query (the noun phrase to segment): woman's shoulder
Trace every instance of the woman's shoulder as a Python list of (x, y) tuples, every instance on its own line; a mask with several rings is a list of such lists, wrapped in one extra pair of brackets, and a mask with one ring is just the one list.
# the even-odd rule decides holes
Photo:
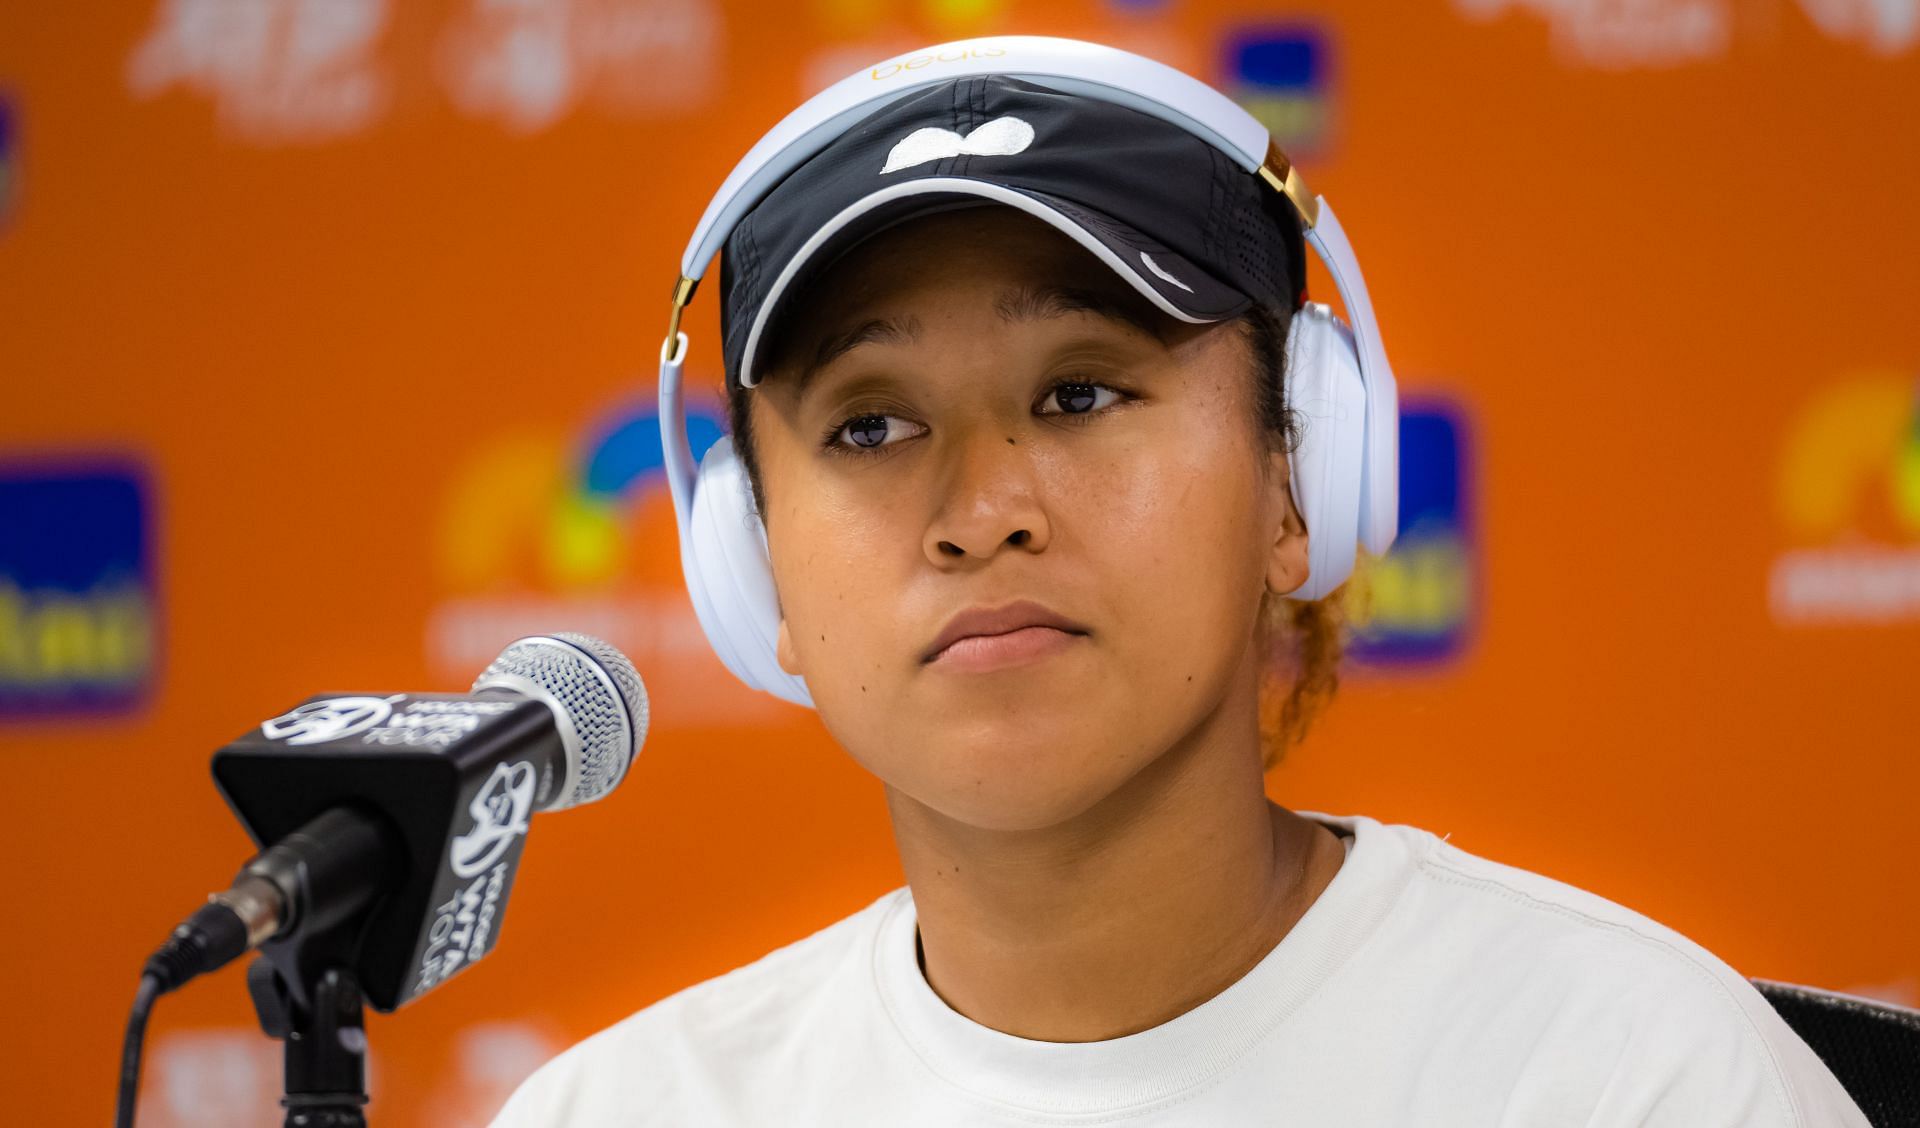
[[(494, 1122), (495, 1128), (513, 1125), (593, 1124), (614, 1122), (618, 1109), (682, 1106), (688, 1095), (669, 1091), (684, 1079), (711, 1077), (712, 1063), (733, 1060), (765, 1062), (775, 1040), (798, 1042), (809, 1037), (807, 1015), (832, 1015), (835, 1001), (860, 990), (870, 976), (872, 940), (882, 918), (909, 894), (903, 885), (853, 913), (742, 966), (669, 995), (572, 1046), (541, 1067), (518, 1088)], [(674, 1069), (674, 1058), (697, 1053), (701, 1068)]]
[(1619, 1095), (1667, 1092), (1667, 1099), (1685, 1102), (1690, 1087), (1701, 1086), (1702, 1108), (1743, 1093), (1753, 1114), (1747, 1122), (1791, 1124), (1862, 1123), (1829, 1071), (1746, 978), (1702, 944), (1637, 910), (1553, 877), (1478, 855), (1422, 828), (1358, 818), (1361, 844), (1370, 832), (1390, 840), (1404, 856), (1406, 878), (1376, 934), (1360, 953), (1367, 975), (1392, 980), (1407, 999), (1460, 1034), (1469, 1026), (1520, 1046), (1536, 1068), (1564, 1056), (1572, 1070), (1607, 1061)]
[(1303, 811), (1307, 817), (1346, 828), (1356, 835), (1356, 852), (1371, 872), (1364, 880), (1378, 904), (1380, 928), (1415, 928), (1425, 943), (1471, 942), (1473, 955), (1506, 959), (1524, 955), (1541, 960), (1577, 960), (1590, 965), (1613, 963), (1636, 974), (1658, 967), (1717, 982), (1730, 979), (1745, 986), (1746, 980), (1711, 952), (1678, 931), (1630, 907), (1557, 878), (1477, 854), (1426, 828), (1358, 815), (1333, 816)]
[(1510, 937), (1545, 962), (1578, 964), (1588, 975), (1604, 976), (1609, 970), (1638, 980), (1660, 972), (1692, 980), (1743, 1004), (1749, 997), (1765, 1006), (1746, 979), (1713, 952), (1676, 929), (1626, 905), (1554, 877), (1473, 853), (1446, 838), (1418, 828), (1399, 826), (1390, 829), (1408, 837), (1415, 866), (1413, 883), (1430, 917), (1428, 927), (1456, 920), (1463, 931)]

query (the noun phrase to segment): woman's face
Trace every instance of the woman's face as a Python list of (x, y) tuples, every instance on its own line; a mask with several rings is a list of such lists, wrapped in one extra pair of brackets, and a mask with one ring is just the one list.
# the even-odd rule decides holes
[[(1082, 248), (1037, 220), (1001, 206), (930, 214), (882, 232), (842, 260), (784, 316), (789, 329), (750, 404), (772, 565), (781, 604), (780, 664), (803, 677), (834, 739), (887, 785), (956, 820), (987, 829), (1034, 829), (1058, 824), (1090, 808), (1229, 704), (1253, 728), (1260, 659), (1253, 641), (1263, 590), (1289, 591), (1307, 579), (1305, 536), (1288, 494), (1284, 453), (1271, 452), (1256, 423), (1248, 348), (1238, 326), (1192, 326), (1161, 314)], [(1064, 624), (964, 640), (930, 658), (937, 641), (963, 611), (1002, 609), (1021, 600), (1047, 609)]]

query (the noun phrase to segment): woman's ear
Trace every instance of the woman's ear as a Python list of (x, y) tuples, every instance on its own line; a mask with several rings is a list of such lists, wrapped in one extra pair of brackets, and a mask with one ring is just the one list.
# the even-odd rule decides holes
[(777, 661), (783, 670), (790, 675), (803, 676), (793, 645), (787, 621), (783, 615), (778, 626), (776, 652)]
[(1272, 499), (1278, 507), (1280, 518), (1268, 548), (1266, 572), (1266, 589), (1278, 595), (1284, 595), (1299, 589), (1310, 577), (1309, 536), (1303, 518), (1294, 502), (1290, 485), (1290, 467), (1285, 453), (1275, 452), (1271, 456), (1275, 463), (1268, 478), (1277, 496)]

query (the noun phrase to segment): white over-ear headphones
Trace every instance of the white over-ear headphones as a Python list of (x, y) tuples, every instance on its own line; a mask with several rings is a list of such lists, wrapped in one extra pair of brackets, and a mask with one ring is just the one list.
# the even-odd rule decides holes
[(1397, 393), (1356, 257), (1329, 205), (1312, 194), (1258, 121), (1219, 91), (1165, 64), (1107, 46), (1050, 37), (1004, 37), (952, 42), (888, 60), (832, 85), (791, 113), (756, 143), (730, 173), (706, 209), (682, 258), (668, 334), (662, 345), (659, 396), (664, 461), (679, 528), (683, 571), (698, 619), (723, 664), (745, 684), (798, 704), (813, 705), (805, 682), (780, 668), (775, 653), (780, 614), (763, 528), (754, 509), (749, 480), (728, 436), (716, 441), (696, 467), (688, 446), (681, 385), (688, 340), (679, 327), (682, 313), (704, 271), (736, 224), (780, 179), (868, 114), (920, 88), (962, 77), (1005, 74), (1075, 95), (1116, 103), (1178, 125), (1218, 148), (1249, 174), (1258, 174), (1293, 204), (1310, 244), (1330, 271), (1353, 323), (1350, 330), (1323, 304), (1308, 302), (1294, 313), (1286, 347), (1287, 401), (1303, 423), (1299, 445), (1289, 456), (1292, 495), (1309, 531), (1310, 579), (1290, 597), (1307, 601), (1325, 596), (1350, 576), (1359, 549), (1385, 554), (1397, 532)]

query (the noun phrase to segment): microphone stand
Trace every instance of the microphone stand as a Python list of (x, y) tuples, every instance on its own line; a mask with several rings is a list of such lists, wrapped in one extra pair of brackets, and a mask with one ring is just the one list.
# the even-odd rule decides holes
[(367, 872), (392, 874), (381, 861), (396, 856), (386, 844), (387, 825), (347, 807), (330, 808), (285, 836), (259, 858), (259, 868), (280, 873), (279, 888), (289, 889), (293, 926), (280, 937), (263, 942), (247, 973), (248, 990), (263, 1031), (283, 1043), (285, 1128), (365, 1128), (367, 1038), (364, 1021), (366, 999), (359, 973), (370, 906), (385, 894), (378, 880), (368, 881)]
[(262, 1028), (268, 1036), (284, 1041), (284, 1128), (366, 1128), (364, 1108), (369, 1099), (365, 1084), (366, 1037), (364, 1023), (364, 999), (357, 979), (348, 967), (328, 968), (295, 993), (273, 962), (263, 955), (250, 964), (246, 981)]

